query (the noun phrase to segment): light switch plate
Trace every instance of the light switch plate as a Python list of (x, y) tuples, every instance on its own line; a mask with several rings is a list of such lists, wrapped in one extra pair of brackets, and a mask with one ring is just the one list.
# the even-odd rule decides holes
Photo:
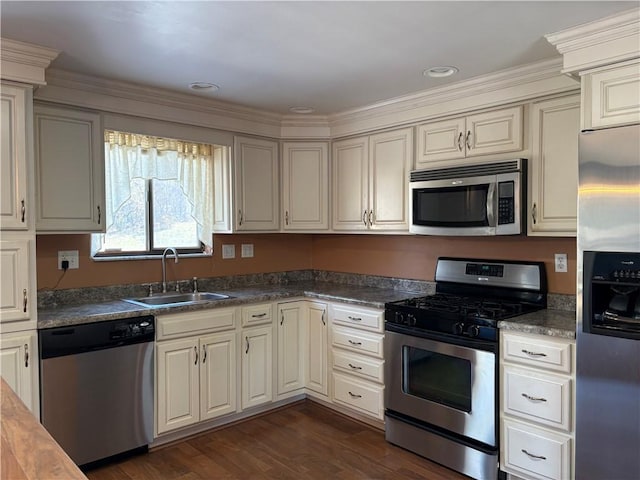
[(222, 245), (222, 258), (224, 259), (228, 259), (235, 258), (235, 245), (233, 244), (230, 244), (226, 245)]
[(70, 251), (58, 251), (58, 270), (62, 270), (62, 261), (68, 261), (69, 263), (68, 269), (79, 269), (79, 254), (78, 250), (72, 250)]
[(254, 256), (254, 245), (252, 244), (242, 244), (241, 247), (241, 257), (246, 258), (250, 258)]
[(560, 254), (556, 254), (554, 255), (555, 261), (555, 272), (560, 272), (558, 273), (566, 272), (568, 271), (567, 266), (567, 254), (562, 253)]

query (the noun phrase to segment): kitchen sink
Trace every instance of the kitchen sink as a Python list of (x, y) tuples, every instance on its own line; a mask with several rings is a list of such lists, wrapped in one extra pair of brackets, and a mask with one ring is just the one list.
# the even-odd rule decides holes
[(157, 294), (145, 297), (130, 299), (124, 299), (124, 301), (138, 305), (151, 308), (156, 307), (161, 307), (175, 305), (180, 305), (193, 304), (227, 299), (232, 297), (228, 295), (224, 294), (208, 292), (197, 292), (195, 293), (171, 293)]

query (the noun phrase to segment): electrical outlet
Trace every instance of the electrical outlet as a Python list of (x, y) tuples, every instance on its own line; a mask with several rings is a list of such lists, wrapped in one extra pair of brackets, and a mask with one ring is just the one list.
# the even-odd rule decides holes
[(568, 271), (567, 266), (567, 254), (562, 253), (560, 254), (556, 254), (554, 255), (555, 261), (555, 272), (566, 272)]
[(231, 244), (227, 245), (222, 245), (222, 258), (225, 259), (230, 259), (235, 258), (235, 245)]
[(79, 269), (79, 254), (78, 250), (73, 250), (71, 251), (58, 251), (58, 270), (62, 270), (62, 261), (68, 261), (68, 269)]
[(254, 255), (254, 245), (252, 244), (242, 244), (241, 247), (241, 257), (246, 258), (252, 258)]

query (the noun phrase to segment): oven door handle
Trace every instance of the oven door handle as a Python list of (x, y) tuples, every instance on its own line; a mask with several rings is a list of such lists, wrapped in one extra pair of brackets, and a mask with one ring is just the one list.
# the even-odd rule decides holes
[(496, 227), (495, 211), (496, 213), (496, 196), (497, 182), (490, 182), (487, 195), (487, 203), (486, 208), (488, 225), (491, 227)]

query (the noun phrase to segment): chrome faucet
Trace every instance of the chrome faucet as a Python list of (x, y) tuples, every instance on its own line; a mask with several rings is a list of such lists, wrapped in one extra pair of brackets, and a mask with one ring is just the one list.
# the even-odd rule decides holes
[(172, 247), (167, 247), (164, 251), (162, 255), (162, 293), (167, 293), (166, 284), (166, 257), (168, 252), (172, 252), (175, 258), (175, 263), (179, 263), (179, 257), (176, 249)]

